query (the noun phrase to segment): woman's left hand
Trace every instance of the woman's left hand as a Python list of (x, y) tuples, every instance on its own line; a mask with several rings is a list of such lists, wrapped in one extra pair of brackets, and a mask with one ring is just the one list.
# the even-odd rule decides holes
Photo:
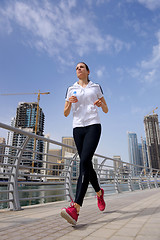
[(94, 104), (95, 105), (98, 107), (102, 107), (102, 103), (103, 104), (101, 100), (102, 99), (99, 99), (95, 101)]
[(101, 107), (104, 113), (107, 113), (108, 111), (108, 107), (104, 98), (105, 97), (101, 97), (101, 98), (95, 101), (94, 104), (95, 105), (98, 107)]

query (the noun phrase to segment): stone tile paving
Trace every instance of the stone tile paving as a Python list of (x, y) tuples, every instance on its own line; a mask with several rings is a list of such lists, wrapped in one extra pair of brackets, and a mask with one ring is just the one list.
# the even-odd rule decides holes
[(160, 240), (160, 229), (159, 225), (160, 219), (160, 189), (153, 189), (149, 190), (146, 190), (120, 194), (108, 195), (104, 196), (108, 206), (104, 212), (100, 212), (97, 207), (96, 200), (94, 197), (85, 199), (83, 208), (82, 207), (77, 225), (73, 227), (64, 220), (60, 215), (60, 209), (65, 206), (69, 206), (67, 202), (60, 202), (34, 206), (25, 207), (23, 211), (0, 211), (0, 240), (5, 240), (13, 239), (17, 240), (21, 239), (28, 240), (34, 240), (38, 239), (51, 240), (57, 239), (58, 240), (64, 240), (71, 239), (78, 240), (82, 239), (87, 240), (92, 240), (96, 239), (101, 240), (105, 239), (114, 240)]

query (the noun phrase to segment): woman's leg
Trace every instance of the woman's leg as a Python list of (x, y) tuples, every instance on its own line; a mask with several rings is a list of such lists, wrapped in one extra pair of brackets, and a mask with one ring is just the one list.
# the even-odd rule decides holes
[(77, 200), (76, 200), (79, 193), (79, 190), (81, 186), (82, 182), (82, 178), (81, 163), (81, 155), (83, 147), (83, 143), (85, 135), (85, 131), (86, 132), (84, 127), (80, 127), (73, 129), (73, 135), (74, 139), (77, 149), (80, 159), (80, 171), (77, 183), (76, 192), (75, 202), (75, 206), (78, 212), (79, 212), (80, 208), (81, 205), (78, 202), (77, 204)]
[(77, 188), (75, 201), (78, 205), (82, 206), (83, 200), (87, 190), (89, 182), (90, 181), (96, 192), (100, 192), (100, 188), (98, 183), (97, 176), (93, 168), (92, 163), (92, 158), (97, 147), (99, 140), (101, 132), (101, 126), (100, 124), (97, 124), (89, 126), (82, 128), (75, 128), (74, 131), (74, 138), (80, 158), (80, 173), (77, 184)]

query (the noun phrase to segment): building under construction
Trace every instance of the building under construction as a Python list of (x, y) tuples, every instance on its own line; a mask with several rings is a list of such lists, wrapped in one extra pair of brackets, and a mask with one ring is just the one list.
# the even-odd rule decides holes
[[(16, 114), (15, 123), (15, 127), (33, 133), (35, 133), (38, 135), (43, 136), (44, 128), (44, 114), (41, 108), (39, 106), (38, 111), (38, 116), (37, 127), (36, 124), (37, 108), (38, 104), (36, 102), (28, 103), (23, 103), (23, 102), (18, 105)], [(42, 160), (42, 154), (32, 154), (34, 153), (29, 150), (34, 150), (34, 139), (30, 139), (30, 140), (27, 146), (28, 151), (23, 152), (23, 157), (22, 164), (25, 165), (32, 165), (32, 163), (31, 159), (33, 159), (33, 155), (34, 155), (34, 158), (38, 160)], [(12, 146), (21, 147), (24, 141), (25, 137), (21, 134), (14, 133)], [(35, 151), (39, 152), (43, 152), (43, 143), (40, 139), (36, 141)], [(43, 164), (41, 162), (37, 163), (35, 162), (34, 168), (35, 167), (39, 167)], [(15, 153), (12, 152), (12, 154), (16, 154), (16, 149), (11, 151), (14, 151)], [(35, 132), (36, 126), (37, 128), (36, 132)]]
[[(16, 117), (15, 127), (23, 129), (30, 128), (32, 132), (35, 132), (36, 117), (37, 113), (37, 103), (35, 102), (31, 103), (19, 103), (17, 110)], [(44, 114), (41, 108), (39, 108), (38, 118), (37, 127), (37, 135), (43, 135), (44, 127)]]
[(160, 133), (159, 128), (158, 115), (156, 114), (152, 114), (154, 115), (148, 115), (144, 117), (144, 122), (146, 137), (147, 150), (148, 154), (149, 166), (150, 168), (154, 168), (159, 169), (160, 167)]

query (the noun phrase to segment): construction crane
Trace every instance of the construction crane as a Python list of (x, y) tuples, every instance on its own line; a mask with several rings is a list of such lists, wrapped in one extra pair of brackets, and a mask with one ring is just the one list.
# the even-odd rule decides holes
[[(38, 121), (39, 115), (39, 107), (40, 95), (43, 95), (50, 94), (50, 92), (40, 92), (40, 89), (38, 93), (16, 93), (4, 94), (0, 94), (1, 95), (5, 96), (12, 95), (33, 95), (31, 94), (35, 95), (39, 95), (37, 97), (37, 108), (36, 117), (35, 130), (35, 134), (37, 134)], [(34, 171), (34, 160), (35, 156), (36, 144), (36, 138), (34, 138), (34, 147), (33, 152), (34, 150), (33, 154), (32, 169), (32, 174)]]
[(147, 114), (148, 115), (152, 114), (150, 113), (154, 114), (155, 112), (156, 109), (157, 111), (158, 107), (156, 107), (156, 108), (152, 110), (152, 111)]

